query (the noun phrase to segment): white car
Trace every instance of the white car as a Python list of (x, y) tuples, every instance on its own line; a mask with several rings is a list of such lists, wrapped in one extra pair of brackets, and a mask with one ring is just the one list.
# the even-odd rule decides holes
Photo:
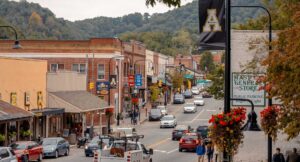
[(200, 91), (198, 87), (192, 87), (192, 89), (191, 90), (193, 95), (199, 95), (200, 93)]
[(204, 100), (202, 96), (198, 96), (194, 98), (194, 104), (197, 106), (204, 106), (205, 104)]
[(167, 109), (166, 106), (162, 105), (156, 107), (161, 110), (162, 115), (168, 115)]
[(195, 104), (193, 103), (187, 103), (184, 107), (184, 113), (193, 113), (197, 112), (197, 109)]
[(168, 127), (172, 127), (173, 128), (177, 126), (177, 121), (174, 115), (167, 115), (162, 118), (161, 119), (160, 124), (160, 128)]
[(18, 162), (18, 160), (15, 154), (12, 150), (11, 148), (7, 147), (0, 147), (0, 162)]

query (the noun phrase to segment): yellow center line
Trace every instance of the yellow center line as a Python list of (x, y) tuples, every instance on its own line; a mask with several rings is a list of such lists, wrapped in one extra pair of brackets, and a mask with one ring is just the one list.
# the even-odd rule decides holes
[(166, 139), (161, 140), (157, 142), (147, 146), (148, 148), (152, 148), (161, 144), (168, 141), (169, 139), (170, 141), (170, 138), (166, 138)]

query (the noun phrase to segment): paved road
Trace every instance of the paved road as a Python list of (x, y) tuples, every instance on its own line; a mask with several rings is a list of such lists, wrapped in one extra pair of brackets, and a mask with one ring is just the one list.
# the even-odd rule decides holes
[[(178, 141), (172, 141), (171, 136), (172, 128), (160, 129), (159, 122), (149, 122), (147, 121), (141, 125), (137, 125), (136, 128), (139, 134), (144, 134), (145, 138), (141, 140), (148, 148), (153, 148), (154, 152), (153, 161), (156, 162), (196, 162), (196, 156), (194, 152), (178, 152)], [(199, 125), (207, 125), (209, 117), (213, 114), (217, 113), (218, 108), (222, 106), (223, 102), (209, 98), (205, 100), (205, 106), (198, 107), (198, 112), (194, 114), (183, 114), (183, 105), (168, 105), (168, 109), (169, 113), (175, 115), (179, 124), (190, 125), (193, 129)], [(48, 158), (43, 161), (50, 162), (75, 162), (92, 161), (92, 157), (85, 157), (83, 147), (82, 149), (72, 148), (70, 152), (70, 156), (66, 157), (61, 157), (57, 159)], [(185, 101), (188, 102), (193, 102), (193, 98)]]

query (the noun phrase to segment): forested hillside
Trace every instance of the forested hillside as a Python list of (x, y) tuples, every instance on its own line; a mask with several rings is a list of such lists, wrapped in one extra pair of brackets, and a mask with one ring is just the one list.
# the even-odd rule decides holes
[[(38, 4), (26, 2), (25, 0), (19, 2), (4, 0), (0, 0), (0, 25), (12, 25), (17, 29), (21, 39), (57, 39), (61, 40), (74, 39), (88, 39), (92, 37), (119, 37), (125, 40), (136, 39), (145, 43), (148, 48), (171, 55), (179, 52), (186, 53), (190, 50), (190, 46), (194, 46), (197, 42), (198, 30), (198, 1), (193, 2), (181, 7), (165, 13), (149, 15), (148, 13), (135, 13), (116, 18), (104, 17), (96, 17), (96, 18), (73, 22), (58, 18), (47, 8), (43, 8)], [(243, 17), (250, 17), (257, 14), (257, 10), (234, 9), (232, 12), (234, 22), (242, 22), (244, 21)], [(260, 0), (235, 0), (232, 2), (236, 5), (258, 4)], [(0, 38), (11, 38), (12, 36), (11, 31), (2, 29), (0, 29)]]

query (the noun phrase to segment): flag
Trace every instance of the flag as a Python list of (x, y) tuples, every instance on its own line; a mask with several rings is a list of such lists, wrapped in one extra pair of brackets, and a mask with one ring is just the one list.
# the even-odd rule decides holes
[(200, 35), (199, 46), (199, 50), (221, 50), (225, 49), (226, 34), (225, 29), (225, 0), (199, 0), (199, 27)]

